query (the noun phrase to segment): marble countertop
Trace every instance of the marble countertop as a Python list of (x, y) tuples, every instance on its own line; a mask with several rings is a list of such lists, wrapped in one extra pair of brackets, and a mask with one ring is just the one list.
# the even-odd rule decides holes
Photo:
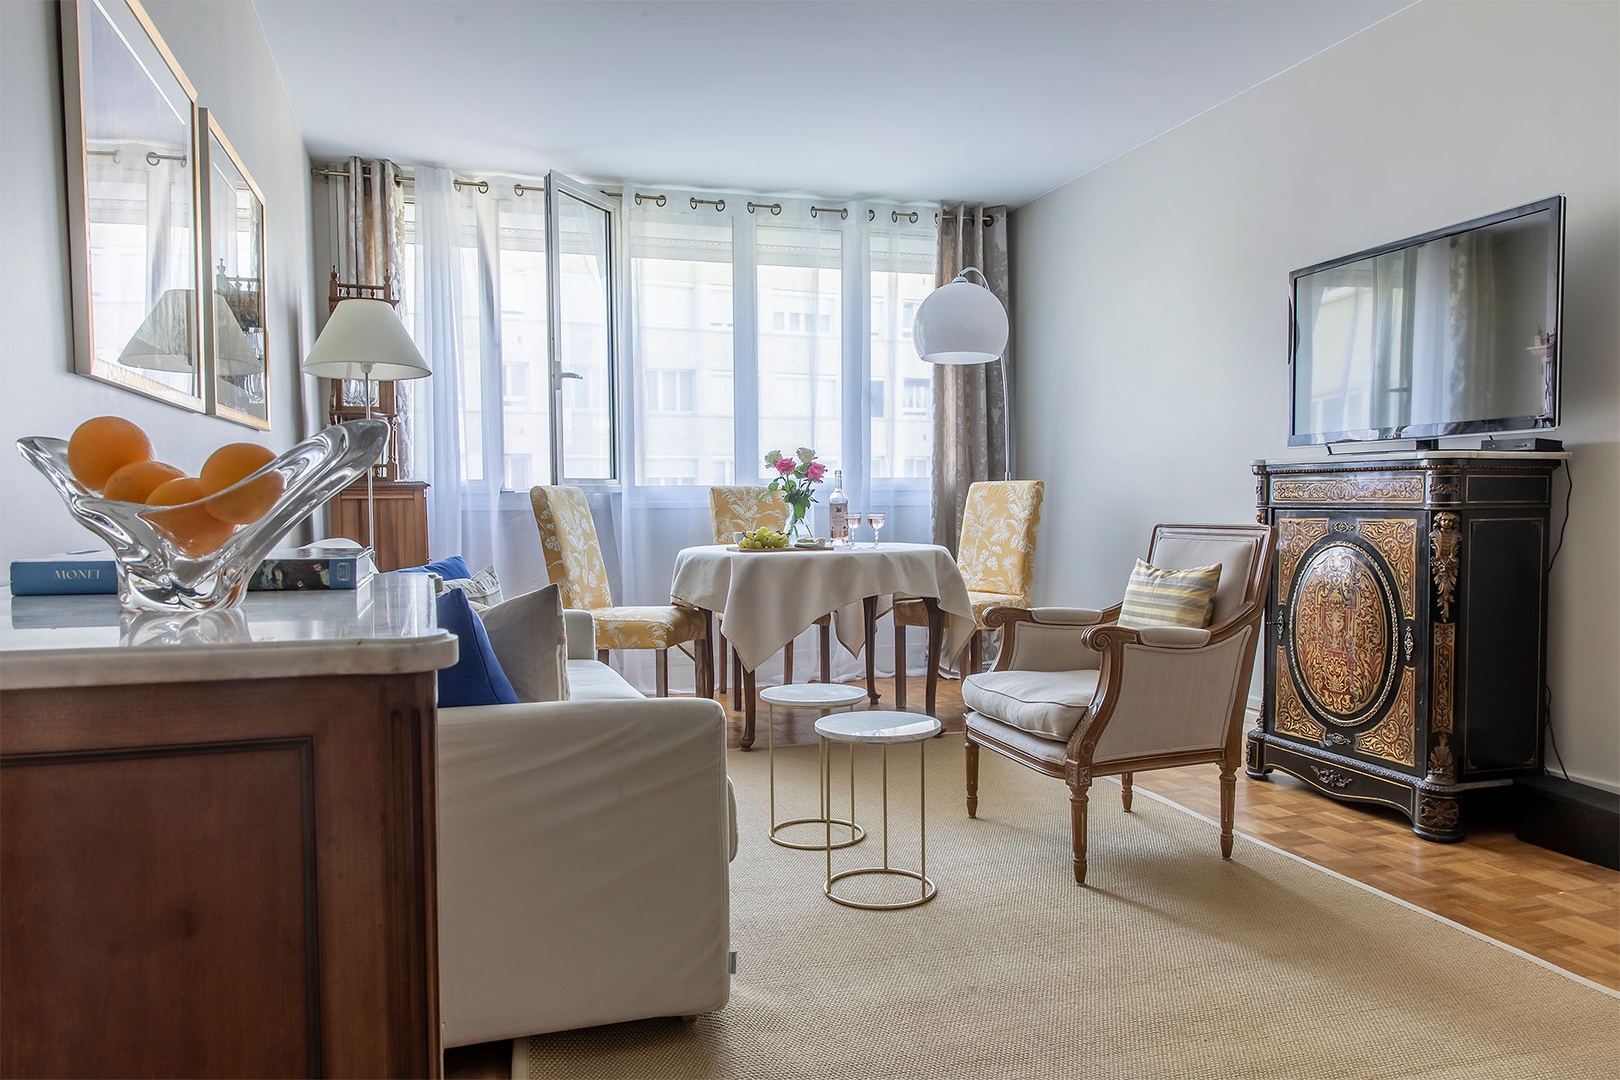
[(380, 574), (353, 591), (251, 592), (238, 608), (200, 613), (126, 612), (112, 595), (11, 597), (9, 589), (0, 590), (0, 685), (5, 690), (333, 675), (392, 674), (433, 671), (456, 662), (457, 638), (438, 627), (430, 577), (420, 574)]

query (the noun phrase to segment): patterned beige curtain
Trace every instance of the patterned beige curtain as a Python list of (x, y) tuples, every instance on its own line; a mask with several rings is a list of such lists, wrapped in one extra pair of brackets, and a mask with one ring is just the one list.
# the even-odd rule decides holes
[(334, 252), (340, 281), (380, 285), (387, 275), (392, 276), (396, 297), (401, 287), (404, 269), (404, 199), (397, 167), (388, 160), (351, 157), (345, 165), (346, 179), (329, 187), (335, 210)]
[[(999, 365), (934, 366), (934, 437), (932, 491), (933, 542), (956, 551), (968, 488), (974, 481), (1002, 479), (1011, 466), (1004, 458), (1004, 436), (1009, 420), (1009, 404), (1003, 396), (1000, 365), (1006, 365), (1008, 390), (1014, 386), (1014, 343), (1011, 339)], [(959, 205), (941, 210), (936, 286), (948, 284), (965, 266), (978, 267), (985, 275), (991, 289), (1011, 315), (1007, 214), (1005, 206)]]
[[(334, 265), (340, 282), (377, 285), (391, 279), (393, 298), (402, 297), (404, 266), (404, 198), (399, 169), (391, 160), (351, 157), (342, 167), (345, 178), (332, 177), (328, 192)], [(399, 448), (400, 477), (410, 477), (410, 383), (396, 382), (395, 389), (401, 436)], [(363, 383), (345, 383), (345, 403), (363, 404)]]

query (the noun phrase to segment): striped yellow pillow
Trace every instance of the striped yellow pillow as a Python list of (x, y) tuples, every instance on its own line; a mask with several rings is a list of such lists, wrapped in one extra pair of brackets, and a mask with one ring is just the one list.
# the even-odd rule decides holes
[(1177, 570), (1158, 569), (1138, 557), (1128, 583), (1117, 622), (1119, 626), (1131, 628), (1166, 626), (1205, 628), (1211, 621), (1215, 595), (1222, 568), (1220, 564)]

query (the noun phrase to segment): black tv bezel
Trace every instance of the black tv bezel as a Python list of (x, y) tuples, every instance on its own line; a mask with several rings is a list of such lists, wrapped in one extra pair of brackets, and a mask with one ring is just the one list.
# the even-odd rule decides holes
[[(1566, 196), (1560, 194), (1292, 271), (1289, 284), (1288, 403), (1288, 446), (1306, 446), (1361, 442), (1373, 443), (1403, 440), (1549, 430), (1559, 427), (1561, 415), (1562, 377), (1561, 367), (1565, 248)], [(1552, 417), (1522, 416), (1428, 424), (1411, 424), (1392, 427), (1302, 434), (1295, 430), (1297, 411), (1297, 347), (1299, 339), (1297, 290), (1299, 279), (1318, 272), (1547, 210), (1555, 210), (1557, 235), (1554, 311), (1554, 325), (1550, 328), (1554, 382)]]

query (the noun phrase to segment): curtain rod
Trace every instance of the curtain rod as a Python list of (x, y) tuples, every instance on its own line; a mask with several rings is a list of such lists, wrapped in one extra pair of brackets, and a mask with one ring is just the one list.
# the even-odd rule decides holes
[[(472, 180), (457, 178), (452, 181), (457, 191), (466, 186), (475, 188), (481, 193), (488, 193), (491, 184), (486, 180)], [(847, 219), (848, 207), (823, 207), (812, 205), (810, 209), (812, 219), (821, 214), (838, 214), (843, 219)], [(513, 190), (519, 198), (530, 192), (545, 192), (544, 182), (537, 184), (513, 183)], [(346, 170), (316, 167), (311, 170), (312, 175), (347, 179), (351, 174)], [(919, 218), (917, 211), (890, 210), (891, 223), (906, 220), (915, 225)], [(768, 210), (774, 215), (780, 215), (782, 207), (780, 202), (765, 204), (751, 202), (747, 203), (750, 214), (760, 210)], [(701, 205), (714, 206), (717, 211), (723, 211), (726, 204), (723, 198), (713, 200), (699, 199), (694, 196), (689, 199), (692, 210)], [(635, 198), (638, 205), (645, 199), (665, 206), (665, 195), (637, 192)], [(397, 170), (395, 185), (415, 184), (415, 177)], [(624, 192), (605, 189), (598, 189), (603, 196), (620, 197)], [(868, 221), (875, 220), (877, 211), (868, 208)], [(994, 217), (986, 214), (984, 224), (993, 224)], [(362, 166), (362, 172), (369, 175), (370, 166)], [(935, 212), (935, 224), (939, 224), (940, 214)], [(956, 216), (955, 211), (946, 213), (948, 217)]]

